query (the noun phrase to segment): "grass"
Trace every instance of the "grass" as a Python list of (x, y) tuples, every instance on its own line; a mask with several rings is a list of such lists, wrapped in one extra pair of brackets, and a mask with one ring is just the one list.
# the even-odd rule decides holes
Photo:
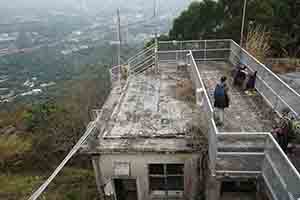
[(37, 176), (31, 176), (17, 175), (5, 174), (1, 174), (0, 177), (0, 181), (1, 185), (0, 190), (0, 199), (25, 199), (25, 196), (31, 192), (35, 186), (41, 183), (42, 179), (41, 177)]
[(270, 41), (271, 37), (270, 32), (267, 31), (266, 28), (260, 25), (258, 25), (254, 27), (250, 27), (247, 35), (246, 44), (246, 50), (260, 61), (264, 63), (265, 59), (268, 55), (270, 52), (271, 47), (270, 45)]
[[(92, 200), (97, 199), (97, 193), (95, 180), (93, 171), (89, 170), (74, 168), (65, 168), (54, 180), (45, 191), (40, 199), (55, 200), (81, 200), (79, 199)], [(0, 200), (24, 200), (28, 198), (32, 192), (36, 189), (45, 181), (47, 177), (19, 174), (0, 174), (0, 181), (1, 185), (0, 190)]]
[(5, 135), (0, 135), (0, 162), (5, 160), (10, 159), (18, 155), (23, 154), (30, 150), (31, 150), (32, 145), (32, 141), (30, 138), (26, 137), (21, 137), (15, 134), (9, 135), (7, 135), (3, 134)]

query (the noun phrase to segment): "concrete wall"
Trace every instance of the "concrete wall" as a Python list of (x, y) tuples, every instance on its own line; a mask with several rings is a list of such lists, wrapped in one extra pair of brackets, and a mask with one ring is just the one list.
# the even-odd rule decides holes
[(148, 164), (156, 164), (160, 163), (165, 164), (170, 164), (174, 163), (179, 164), (184, 164), (184, 199), (190, 199), (188, 200), (198, 199), (199, 195), (199, 191), (204, 184), (199, 184), (200, 180), (199, 172), (200, 172), (199, 162), (200, 156), (197, 154), (160, 154), (151, 153), (147, 154), (140, 154), (130, 155), (126, 154), (108, 155), (101, 155), (99, 158), (99, 163), (102, 176), (101, 180), (104, 183), (112, 182), (110, 181), (114, 178), (123, 178), (115, 175), (114, 168), (114, 162), (130, 162), (130, 178), (136, 178), (137, 182), (138, 198), (140, 200), (150, 200), (151, 196), (149, 191), (148, 170)]

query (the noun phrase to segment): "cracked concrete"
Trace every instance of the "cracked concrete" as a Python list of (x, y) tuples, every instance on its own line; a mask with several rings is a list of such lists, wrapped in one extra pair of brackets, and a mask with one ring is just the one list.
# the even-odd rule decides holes
[(110, 122), (110, 128), (105, 133), (104, 138), (119, 138), (150, 137), (148, 138), (158, 137), (169, 138), (167, 137), (185, 138), (189, 128), (199, 116), (199, 110), (193, 102), (186, 101), (176, 95), (177, 86), (179, 81), (185, 80), (189, 80), (188, 72), (178, 71), (176, 65), (162, 67), (161, 75), (149, 74), (143, 74), (132, 78), (129, 83), (124, 99), (120, 103), (120, 108), (114, 120)]
[(219, 132), (271, 132), (274, 121), (277, 117), (274, 112), (270, 109), (264, 101), (262, 97), (258, 94), (254, 96), (250, 96), (240, 89), (237, 88), (232, 85), (233, 80), (230, 74), (232, 69), (233, 69), (231, 65), (223, 62), (207, 62), (206, 64), (202, 64), (198, 63), (198, 66), (200, 73), (204, 80), (204, 83), (209, 94), (213, 106), (214, 99), (213, 95), (216, 84), (219, 82), (220, 78), (224, 75), (228, 77), (227, 85), (229, 86), (230, 106), (228, 109), (225, 109), (225, 120), (224, 127), (219, 127)]

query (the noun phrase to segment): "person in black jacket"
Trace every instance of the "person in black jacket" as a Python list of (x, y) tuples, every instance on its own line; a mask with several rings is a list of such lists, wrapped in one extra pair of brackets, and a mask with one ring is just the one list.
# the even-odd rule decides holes
[(241, 64), (239, 64), (239, 66), (238, 64), (234, 70), (233, 75), (233, 85), (236, 86), (243, 87), (245, 79), (246, 79), (246, 75), (244, 71), (245, 69), (246, 71), (246, 66), (244, 66)]
[(228, 93), (228, 88), (226, 83), (227, 79), (225, 76), (221, 78), (220, 83), (217, 84), (214, 93), (214, 106), (215, 108), (218, 125), (223, 125), (224, 121), (224, 110), (229, 107), (230, 101)]

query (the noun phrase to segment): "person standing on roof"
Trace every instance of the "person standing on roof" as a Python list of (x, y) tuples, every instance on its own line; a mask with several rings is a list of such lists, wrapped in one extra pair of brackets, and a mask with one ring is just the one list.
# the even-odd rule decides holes
[(249, 73), (248, 76), (248, 80), (246, 84), (245, 93), (248, 95), (254, 95), (255, 93), (255, 88), (257, 73), (257, 71), (253, 72), (255, 73)]
[(290, 110), (289, 108), (285, 108), (282, 110), (282, 114), (279, 122), (277, 125), (272, 131), (273, 136), (277, 139), (278, 144), (279, 144), (283, 151), (287, 153), (289, 141), (293, 134), (293, 123), (292, 118), (290, 114)]
[(230, 101), (228, 93), (228, 88), (226, 83), (227, 79), (228, 78), (224, 76), (220, 79), (220, 83), (217, 84), (214, 93), (214, 103), (215, 111), (216, 115), (215, 115), (217, 123), (217, 125), (223, 125), (224, 123), (224, 112), (225, 108), (228, 108), (229, 106)]
[(233, 71), (233, 85), (236, 86), (243, 87), (245, 79), (246, 79), (246, 75), (245, 70), (246, 70), (246, 66), (245, 66), (240, 63), (240, 64), (236, 66), (236, 67)]

